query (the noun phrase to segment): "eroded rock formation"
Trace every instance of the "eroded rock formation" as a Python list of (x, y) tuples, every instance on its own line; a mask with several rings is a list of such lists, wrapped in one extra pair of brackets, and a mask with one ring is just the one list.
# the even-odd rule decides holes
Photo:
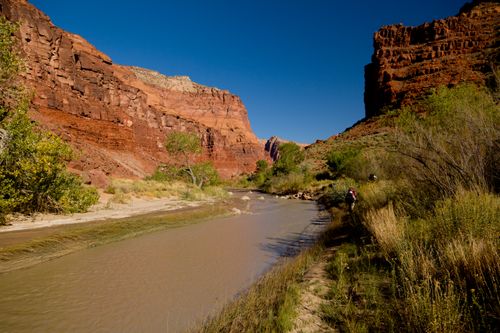
[(224, 177), (253, 170), (258, 159), (264, 158), (264, 150), (250, 128), (246, 110), (240, 99), (227, 91), (203, 86), (193, 82), (187, 77), (168, 77), (156, 72), (140, 68), (115, 65), (109, 57), (96, 49), (80, 36), (64, 31), (53, 25), (48, 17), (25, 0), (0, 0), (0, 12), (10, 20), (20, 22), (20, 45), (27, 69), (23, 79), (34, 92), (32, 117), (46, 127), (59, 134), (77, 149), (78, 157), (71, 167), (91, 175), (95, 172), (118, 176), (143, 176), (151, 171), (162, 161), (168, 161), (168, 156), (163, 147), (164, 137), (171, 131), (186, 131), (198, 133), (202, 140), (204, 148), (204, 159), (211, 159)]
[(374, 52), (371, 63), (365, 67), (365, 102), (366, 118), (380, 114), (384, 107), (398, 107), (412, 103), (432, 88), (443, 85), (451, 86), (464, 82), (472, 82), (482, 85), (494, 84), (494, 72), (499, 60), (499, 49), (498, 28), (500, 24), (500, 3), (485, 1), (476, 1), (463, 7), (458, 16), (438, 20), (415, 27), (406, 27), (402, 25), (383, 26), (374, 36)]
[(271, 136), (266, 142), (265, 140), (264, 148), (267, 153), (268, 157), (274, 162), (275, 161), (279, 158), (279, 146), (282, 144), (292, 142), (296, 144), (301, 148), (305, 148), (309, 144), (298, 143), (280, 138), (276, 136)]

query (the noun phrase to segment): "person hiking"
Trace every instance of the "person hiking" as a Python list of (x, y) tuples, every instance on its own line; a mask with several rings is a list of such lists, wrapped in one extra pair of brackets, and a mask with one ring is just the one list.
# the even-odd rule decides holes
[(357, 200), (357, 194), (354, 188), (352, 187), (350, 187), (347, 192), (346, 195), (345, 200), (348, 205), (349, 212), (352, 212), (354, 208), (355, 204), (355, 203)]

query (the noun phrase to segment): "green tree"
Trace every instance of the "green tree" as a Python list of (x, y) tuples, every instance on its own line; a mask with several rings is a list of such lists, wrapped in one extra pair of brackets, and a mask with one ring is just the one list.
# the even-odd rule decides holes
[(258, 160), (256, 163), (256, 173), (266, 172), (267, 171), (269, 167), (269, 163), (265, 160)]
[(95, 189), (83, 187), (79, 178), (66, 171), (66, 163), (71, 157), (71, 149), (59, 138), (50, 132), (40, 129), (29, 118), (27, 114), (29, 107), (29, 96), (24, 87), (17, 82), (18, 75), (22, 67), (22, 62), (15, 49), (15, 40), (14, 36), (17, 26), (0, 17), (0, 196), (0, 223), (4, 221), (5, 215), (11, 212), (19, 212), (30, 213), (36, 211), (49, 211), (70, 212), (83, 211), (98, 200), (98, 195)]
[(218, 184), (220, 181), (219, 176), (217, 171), (211, 162), (201, 162), (193, 165), (192, 169), (194, 174), (196, 175), (197, 183), (196, 185), (199, 187), (214, 185)]
[(201, 188), (204, 185), (215, 182), (218, 177), (216, 170), (210, 163), (201, 163), (195, 164), (194, 162), (196, 155), (199, 155), (202, 151), (201, 141), (199, 137), (192, 133), (180, 132), (173, 132), (166, 136), (165, 144), (166, 150), (177, 159), (178, 162), (182, 164), (183, 170), (185, 172), (189, 175), (193, 184)]
[(279, 158), (275, 162), (273, 166), (273, 174), (276, 175), (284, 174), (285, 175), (299, 170), (299, 165), (303, 162), (305, 157), (304, 153), (300, 147), (296, 143), (290, 142), (279, 145), (278, 149), (279, 153)]
[(268, 162), (265, 160), (258, 160), (256, 163), (256, 170), (249, 178), (249, 180), (253, 182), (257, 187), (261, 187), (263, 185), (270, 175), (270, 171)]
[(336, 178), (353, 170), (350, 170), (355, 167), (355, 163), (360, 154), (361, 150), (352, 148), (349, 148), (341, 150), (333, 150), (327, 154), (327, 165), (330, 171), (333, 175)]

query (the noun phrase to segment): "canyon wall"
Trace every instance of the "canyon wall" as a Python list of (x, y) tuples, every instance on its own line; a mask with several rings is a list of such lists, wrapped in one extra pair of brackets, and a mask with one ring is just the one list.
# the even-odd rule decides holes
[(57, 133), (75, 148), (77, 158), (69, 165), (73, 169), (89, 175), (98, 174), (127, 177), (141, 177), (153, 171), (160, 162), (166, 162), (170, 160), (163, 146), (165, 136), (172, 131), (184, 131), (196, 133), (201, 137), (204, 150), (202, 159), (212, 161), (223, 177), (228, 177), (244, 172), (254, 171), (256, 160), (264, 158), (264, 149), (251, 130), (246, 110), (240, 98), (224, 90), (203, 86), (193, 82), (186, 76), (168, 77), (157, 72), (140, 68), (117, 65), (106, 55), (96, 49), (80, 36), (65, 31), (53, 25), (46, 15), (24, 0), (0, 0), (0, 12), (10, 20), (20, 22), (19, 36), (21, 53), (26, 62), (26, 71), (23, 77), (25, 83), (34, 93), (31, 116), (43, 126)]
[(476, 1), (463, 7), (458, 16), (438, 20), (415, 27), (408, 27), (400, 25), (383, 26), (374, 36), (374, 52), (371, 63), (365, 67), (365, 110), (367, 118), (381, 114), (384, 108), (396, 108), (413, 103), (432, 89), (439, 86), (453, 86), (463, 82), (472, 82), (481, 85), (496, 85), (494, 70), (498, 70), (499, 50), (500, 5), (496, 2)]

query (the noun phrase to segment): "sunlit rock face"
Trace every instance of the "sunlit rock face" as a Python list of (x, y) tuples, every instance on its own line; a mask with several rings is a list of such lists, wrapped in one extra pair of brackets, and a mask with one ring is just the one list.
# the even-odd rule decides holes
[(486, 1), (476, 1), (463, 7), (457, 16), (438, 20), (415, 27), (408, 27), (400, 25), (383, 26), (374, 36), (374, 52), (371, 63), (365, 67), (365, 108), (367, 117), (377, 116), (386, 107), (399, 107), (411, 104), (434, 88), (440, 86), (453, 86), (463, 82), (472, 82), (481, 85), (494, 84), (494, 68), (499, 62), (497, 30), (500, 25), (500, 4)]
[(202, 160), (211, 160), (224, 178), (254, 170), (256, 161), (264, 157), (264, 149), (251, 130), (246, 109), (239, 97), (220, 89), (208, 87), (192, 82), (187, 76), (169, 77), (150, 70), (113, 64), (112, 60), (81, 37), (54, 26), (46, 15), (24, 0), (0, 0), (0, 12), (10, 20), (20, 22), (19, 36), (21, 53), (25, 59), (26, 69), (23, 79), (34, 93), (32, 118), (58, 134), (77, 149), (77, 159), (70, 165), (74, 169), (86, 173), (97, 169), (107, 175), (131, 177), (141, 177), (151, 172), (161, 162), (170, 160), (163, 146), (165, 136), (172, 131), (186, 131), (198, 133), (204, 146)]

